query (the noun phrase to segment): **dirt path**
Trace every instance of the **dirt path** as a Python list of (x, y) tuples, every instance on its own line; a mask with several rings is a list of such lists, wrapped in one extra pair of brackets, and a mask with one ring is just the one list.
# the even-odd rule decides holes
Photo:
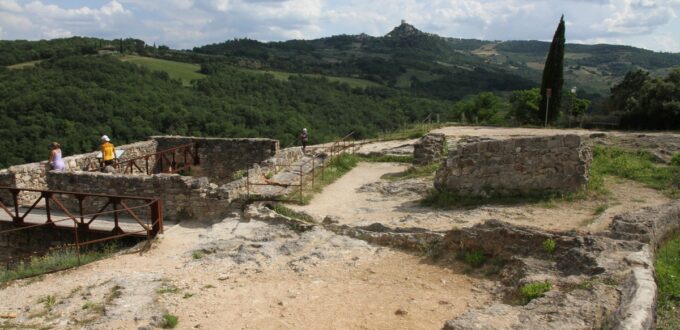
[[(320, 328), (355, 328), (386, 329), (397, 328), (426, 329), (439, 328), (444, 321), (462, 313), (470, 306), (482, 306), (491, 299), (482, 289), (492, 283), (471, 278), (445, 267), (427, 263), (424, 258), (393, 250), (373, 247), (362, 241), (336, 235), (320, 228), (299, 234), (283, 226), (266, 224), (258, 221), (242, 222), (235, 217), (208, 227), (193, 228), (177, 225), (169, 229), (162, 239), (147, 253), (122, 255), (84, 266), (78, 269), (46, 275), (41, 279), (19, 280), (0, 291), (0, 315), (14, 314), (16, 318), (0, 321), (0, 326), (108, 329), (124, 329), (160, 325), (162, 315), (168, 313), (179, 316), (179, 329), (199, 328), (212, 329), (228, 327), (233, 329), (288, 328), (316, 329)], [(54, 302), (50, 306), (44, 301), (51, 296)]]
[(634, 182), (620, 179), (607, 179), (605, 185), (614, 194), (607, 200), (583, 200), (523, 205), (487, 205), (468, 209), (440, 210), (419, 206), (419, 201), (432, 186), (432, 177), (427, 178), (396, 181), (388, 181), (380, 178), (386, 174), (399, 172), (407, 169), (405, 165), (390, 163), (360, 163), (357, 167), (340, 179), (327, 187), (306, 206), (291, 205), (290, 207), (307, 213), (320, 220), (329, 215), (342, 224), (356, 226), (366, 226), (376, 222), (392, 227), (416, 227), (442, 231), (454, 228), (471, 226), (488, 219), (497, 219), (515, 224), (531, 226), (553, 230), (604, 230), (614, 215), (648, 206), (660, 205), (670, 200), (656, 191)]

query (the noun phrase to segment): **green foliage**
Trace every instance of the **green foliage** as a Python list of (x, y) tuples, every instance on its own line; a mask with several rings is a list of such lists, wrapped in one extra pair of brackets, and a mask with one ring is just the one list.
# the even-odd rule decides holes
[[(646, 129), (680, 129), (680, 68), (677, 68), (672, 71), (664, 79), (658, 78), (646, 79), (642, 85), (638, 85), (637, 89), (621, 87), (621, 95), (617, 94), (614, 103), (619, 99), (625, 99), (625, 109), (626, 113), (621, 120), (621, 126), (625, 128)], [(638, 74), (631, 75), (633, 81), (625, 81), (615, 87), (632, 84), (644, 79), (644, 74)]]
[(168, 313), (163, 315), (163, 328), (167, 328), (171, 329), (176, 327), (177, 326), (179, 321), (177, 316)]
[(542, 242), (543, 251), (549, 254), (553, 254), (555, 252), (557, 245), (556, 241), (553, 239), (547, 239)]
[(181, 290), (179, 288), (172, 284), (171, 283), (163, 282), (159, 288), (155, 291), (159, 294), (172, 294), (177, 293)]
[[(504, 115), (507, 114), (510, 108), (510, 104), (505, 100), (489, 92), (485, 92), (468, 98), (456, 103), (455, 108), (455, 112), (461, 115), (460, 121), (462, 122), (466, 119), (469, 123), (480, 124), (497, 124), (504, 123)], [(501, 115), (499, 120), (498, 115)]]
[[(55, 250), (43, 256), (36, 256), (32, 257), (27, 261), (23, 261), (9, 268), (0, 271), (0, 283), (30, 277), (55, 271), (62, 270), (78, 266), (78, 257), (75, 248), (64, 248)], [(110, 244), (99, 248), (87, 250), (81, 250), (80, 259), (80, 265), (82, 265), (109, 257), (119, 248), (114, 244)]]
[(413, 160), (413, 155), (401, 155), (379, 154), (370, 154), (368, 155), (358, 155), (361, 161), (374, 162), (387, 162), (402, 163), (406, 163), (410, 164)]
[(481, 266), (482, 265), (486, 262), (486, 257), (483, 251), (474, 250), (472, 251), (465, 251), (462, 253), (462, 257), (465, 263), (466, 263), (471, 266), (476, 268)]
[(272, 209), (277, 213), (286, 216), (290, 218), (299, 220), (304, 222), (313, 223), (317, 222), (314, 219), (314, 218), (305, 213), (295, 211), (287, 207), (280, 203), (275, 203)]
[(544, 293), (550, 291), (552, 287), (551, 283), (547, 282), (534, 282), (523, 285), (520, 289), (520, 293), (522, 298), (523, 305), (528, 303), (532, 300), (544, 296)]
[[(540, 92), (541, 96), (540, 111), (543, 115), (548, 111), (547, 118), (549, 122), (554, 122), (559, 115), (561, 109), (564, 68), (565, 36), (565, 23), (562, 16), (560, 22), (554, 35), (545, 64)], [(550, 97), (547, 96), (547, 89), (551, 89), (552, 93)]]
[(680, 329), (680, 237), (676, 237), (667, 241), (657, 250), (655, 263), (656, 281), (658, 286), (657, 309), (657, 329)]
[(680, 167), (674, 166), (660, 166), (653, 162), (653, 158), (650, 154), (640, 151), (629, 151), (617, 148), (608, 148), (600, 146), (594, 146), (593, 151), (594, 155), (591, 167), (591, 173), (595, 173), (597, 176), (608, 175), (616, 176), (640, 182), (652, 188), (660, 190), (671, 197), (680, 195)]
[(194, 82), (193, 88), (185, 88), (165, 72), (151, 71), (144, 67), (119, 61), (114, 56), (94, 57), (71, 57), (43, 62), (33, 69), (0, 71), (0, 119), (4, 123), (0, 135), (0, 167), (46, 159), (48, 155), (45, 146), (54, 140), (61, 143), (64, 156), (96, 150), (99, 136), (106, 134), (111, 136), (116, 145), (147, 139), (150, 135), (161, 134), (236, 137), (267, 137), (279, 139), (284, 146), (294, 139), (302, 126), (310, 128), (310, 143), (327, 142), (354, 130), (358, 139), (376, 135), (380, 132), (397, 128), (411, 122), (420, 121), (429, 113), (451, 113), (454, 106), (448, 102), (417, 98), (403, 93), (381, 89), (352, 89), (347, 85), (304, 77), (292, 77), (287, 81), (280, 81), (269, 75), (255, 75), (224, 67), (208, 77)]
[(196, 64), (178, 62), (160, 59), (156, 58), (133, 55), (125, 55), (120, 58), (120, 60), (140, 65), (154, 71), (166, 72), (170, 78), (181, 81), (183, 86), (191, 86), (191, 80), (204, 79), (206, 75), (199, 73), (200, 65)]
[(202, 250), (195, 250), (197, 251), (192, 251), (192, 255), (191, 253), (193, 259), (198, 260), (203, 258), (205, 254), (204, 253)]
[(53, 295), (47, 295), (39, 298), (38, 303), (44, 304), (43, 305), (46, 310), (51, 310), (52, 308), (56, 303), (56, 297)]
[(542, 121), (542, 113), (539, 108), (540, 98), (540, 89), (536, 88), (527, 90), (518, 90), (513, 92), (510, 98), (510, 101), (512, 105), (510, 112), (510, 116), (516, 124), (540, 124)]
[(680, 167), (680, 153), (677, 153), (676, 155), (675, 153), (671, 159), (671, 162), (670, 162), (672, 166)]

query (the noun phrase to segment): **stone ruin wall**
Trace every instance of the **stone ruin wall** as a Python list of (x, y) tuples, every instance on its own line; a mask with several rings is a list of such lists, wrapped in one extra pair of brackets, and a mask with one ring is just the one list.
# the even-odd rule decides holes
[(438, 133), (431, 133), (424, 136), (415, 143), (414, 142), (413, 161), (413, 165), (420, 166), (426, 165), (440, 161), (444, 154), (446, 142), (446, 138), (444, 134)]
[(587, 173), (592, 157), (591, 149), (586, 146), (579, 135), (557, 135), (555, 136), (519, 138), (515, 139), (486, 141), (460, 144), (454, 149), (449, 150), (448, 156), (435, 176), (435, 187), (441, 191), (445, 190), (466, 196), (507, 196), (548, 192), (574, 191), (584, 186), (588, 179)]
[[(152, 140), (118, 147), (126, 150), (123, 159), (128, 159), (193, 142), (197, 142), (200, 165), (192, 169), (192, 176), (183, 176), (176, 174), (139, 175), (141, 173), (127, 174), (112, 174), (96, 172), (84, 172), (79, 170), (95, 157), (96, 152), (64, 158), (68, 168), (65, 172), (45, 171), (45, 164), (35, 163), (18, 166), (0, 172), (0, 184), (25, 188), (71, 191), (116, 195), (147, 197), (161, 197), (163, 201), (164, 217), (169, 220), (212, 219), (226, 215), (232, 202), (246, 193), (246, 178), (234, 178), (235, 172), (239, 170), (254, 176), (271, 171), (276, 172), (282, 168), (278, 165), (294, 162), (302, 156), (300, 148), (294, 148), (278, 151), (278, 141), (269, 139), (233, 139), (160, 136)], [(96, 213), (104, 204), (106, 199), (89, 197), (84, 213)], [(71, 195), (58, 196), (61, 202), (72, 211), (78, 210), (77, 200)], [(29, 193), (22, 193), (19, 203), (24, 205), (32, 202), (39, 197)], [(11, 194), (0, 198), (7, 205), (11, 205)], [(146, 208), (135, 212), (146, 217), (150, 211)]]
[[(155, 136), (151, 138), (158, 142), (158, 150), (164, 150), (195, 141), (197, 144), (200, 165), (192, 167), (192, 176), (204, 176), (209, 178), (210, 182), (218, 184), (224, 184), (233, 180), (235, 172), (249, 168), (274, 156), (277, 152), (279, 148), (279, 144), (278, 140), (259, 138), (238, 138), (234, 139), (216, 138), (198, 138), (174, 136)], [(178, 154), (177, 157), (183, 159), (183, 155)]]

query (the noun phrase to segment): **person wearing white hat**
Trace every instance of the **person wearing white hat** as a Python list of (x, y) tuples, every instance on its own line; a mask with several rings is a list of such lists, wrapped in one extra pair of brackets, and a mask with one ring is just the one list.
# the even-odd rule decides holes
[(108, 166), (114, 165), (116, 158), (115, 146), (110, 142), (110, 138), (106, 135), (102, 135), (101, 139), (101, 143), (100, 147), (102, 155), (102, 171)]
[(308, 136), (307, 129), (305, 128), (303, 128), (302, 132), (299, 137), (302, 144), (302, 150), (304, 154), (306, 147), (308, 140)]

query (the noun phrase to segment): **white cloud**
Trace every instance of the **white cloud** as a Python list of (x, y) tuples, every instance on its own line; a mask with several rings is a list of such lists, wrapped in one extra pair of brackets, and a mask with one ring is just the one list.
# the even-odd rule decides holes
[(111, 0), (99, 6), (73, 6), (66, 0), (0, 0), (0, 27), (5, 38), (37, 38), (68, 34), (107, 37), (131, 36), (180, 48), (186, 48), (230, 39), (247, 37), (261, 40), (308, 39), (340, 34), (357, 34), (384, 35), (403, 19), (425, 31), (445, 36), (499, 40), (518, 39), (550, 40), (561, 14), (565, 15), (568, 42), (580, 41), (608, 40), (660, 49), (680, 51), (680, 38), (671, 27), (677, 25), (677, 14), (680, 10), (680, 0), (429, 0), (224, 0)]
[(0, 0), (0, 11), (17, 12), (21, 12), (22, 8), (16, 1), (12, 0)]

